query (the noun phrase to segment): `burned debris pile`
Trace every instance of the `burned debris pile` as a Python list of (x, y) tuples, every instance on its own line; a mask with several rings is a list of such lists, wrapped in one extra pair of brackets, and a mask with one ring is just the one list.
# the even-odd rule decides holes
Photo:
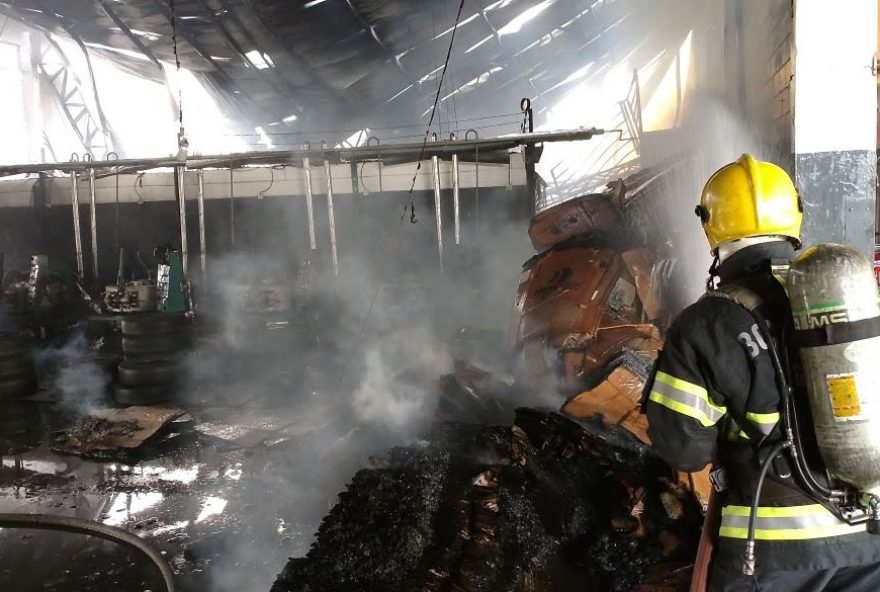
[[(561, 590), (560, 577), (551, 567), (561, 558), (581, 575), (582, 589), (601, 591), (646, 590), (673, 590), (690, 575), (686, 568), (696, 546), (701, 520), (700, 505), (690, 493), (678, 487), (669, 468), (629, 433), (594, 422), (570, 419), (558, 413), (519, 409), (513, 426), (483, 427), (469, 424), (447, 423), (437, 425), (420, 445), (393, 449), (367, 469), (359, 471), (321, 525), (308, 556), (289, 560), (271, 592), (426, 591), (509, 591), (529, 589)], [(647, 582), (653, 587), (637, 588)]]
[(183, 436), (192, 436), (192, 417), (181, 409), (139, 406), (118, 409), (100, 409), (72, 420), (65, 428), (57, 430), (51, 447), (55, 452), (99, 460), (114, 460), (124, 462), (137, 462), (173, 444), (181, 444)]

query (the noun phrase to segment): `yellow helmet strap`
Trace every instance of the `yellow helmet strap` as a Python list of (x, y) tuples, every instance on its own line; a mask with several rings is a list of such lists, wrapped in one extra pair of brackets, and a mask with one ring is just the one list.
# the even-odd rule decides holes
[(713, 251), (713, 261), (708, 271), (709, 275), (706, 282), (706, 291), (712, 291), (716, 289), (720, 264), (720, 260), (717, 249)]
[(696, 205), (695, 212), (696, 216), (700, 218), (702, 223), (705, 224), (709, 221), (710, 216), (708, 208), (702, 205)]

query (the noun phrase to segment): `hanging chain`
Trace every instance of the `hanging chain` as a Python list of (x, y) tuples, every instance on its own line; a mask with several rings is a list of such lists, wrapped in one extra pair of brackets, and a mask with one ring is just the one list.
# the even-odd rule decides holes
[[(177, 16), (175, 8), (175, 0), (169, 0), (169, 6), (171, 14), (172, 40), (172, 47), (175, 60), (176, 71), (179, 73), (181, 69), (181, 63), (179, 58), (177, 36)], [(181, 130), (183, 129), (183, 114), (182, 91), (182, 86), (178, 75), (178, 100), (179, 122)]]

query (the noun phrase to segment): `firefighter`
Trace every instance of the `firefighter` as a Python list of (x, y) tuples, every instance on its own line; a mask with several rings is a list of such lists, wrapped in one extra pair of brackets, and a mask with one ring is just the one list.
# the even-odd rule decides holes
[(776, 165), (746, 155), (720, 169), (707, 181), (697, 210), (715, 260), (710, 271), (710, 289), (705, 296), (682, 312), (670, 327), (664, 349), (645, 392), (650, 437), (656, 451), (677, 469), (694, 472), (714, 463), (713, 481), (722, 507), (709, 580), (709, 591), (880, 591), (880, 537), (867, 534), (865, 525), (850, 526), (804, 493), (783, 455), (773, 462), (763, 488), (756, 520), (755, 575), (743, 575), (748, 522), (763, 453), (780, 441), (780, 387), (768, 350), (783, 342), (792, 319), (784, 287), (773, 277), (772, 265), (791, 261), (800, 245), (802, 206), (790, 177)]

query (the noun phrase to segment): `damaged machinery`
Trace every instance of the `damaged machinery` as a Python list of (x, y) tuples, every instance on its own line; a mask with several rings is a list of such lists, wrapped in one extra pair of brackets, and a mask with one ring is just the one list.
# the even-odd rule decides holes
[(509, 335), (516, 354), (515, 373), (517, 383), (530, 390), (556, 390), (566, 397), (563, 411), (577, 418), (601, 413), (609, 424), (623, 426), (647, 444), (646, 425), (638, 410), (640, 396), (649, 370), (662, 343), (658, 324), (662, 324), (663, 306), (660, 282), (656, 281), (657, 266), (650, 250), (629, 230), (627, 214), (631, 203), (625, 191), (592, 194), (568, 201), (539, 213), (532, 221), (529, 231), (533, 246), (541, 252), (525, 264), (521, 275)]

